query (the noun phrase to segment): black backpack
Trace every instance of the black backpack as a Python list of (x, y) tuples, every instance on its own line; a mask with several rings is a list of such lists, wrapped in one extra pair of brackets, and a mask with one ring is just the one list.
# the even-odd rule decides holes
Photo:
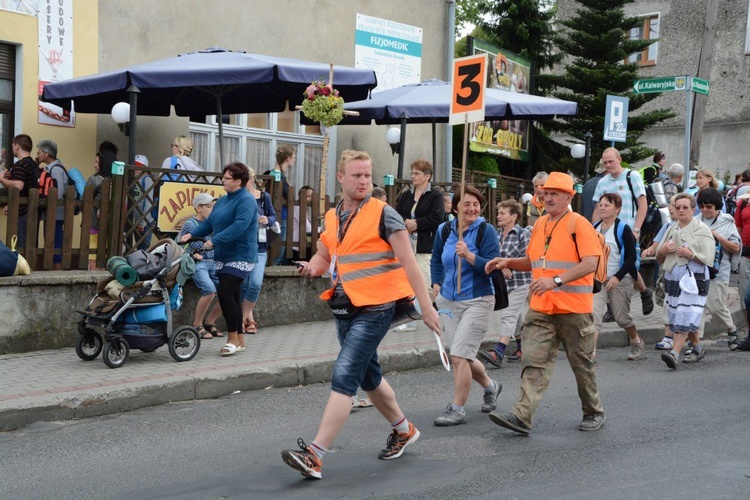
[[(507, 284), (501, 271), (495, 271), (490, 276), (494, 290), (495, 302), (493, 310), (495, 311), (507, 308), (509, 304), (508, 299), (508, 295)], [(444, 245), (452, 230), (452, 225), (450, 221), (442, 224), (441, 238)], [(482, 222), (477, 231), (476, 244), (478, 248), (480, 247), (485, 230), (487, 226), (487, 222)]]

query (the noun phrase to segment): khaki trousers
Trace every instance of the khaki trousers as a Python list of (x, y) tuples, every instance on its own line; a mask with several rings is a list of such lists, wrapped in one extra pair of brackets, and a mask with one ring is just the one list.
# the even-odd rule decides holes
[(592, 314), (563, 314), (549, 315), (530, 309), (524, 321), (524, 332), (520, 398), (513, 408), (512, 413), (530, 427), (535, 413), (544, 395), (551, 379), (559, 349), (560, 342), (564, 346), (565, 352), (576, 379), (578, 394), (581, 401), (583, 414), (587, 415), (602, 414), (603, 410), (597, 387), (595, 367), (593, 363), (594, 339), (594, 328)]

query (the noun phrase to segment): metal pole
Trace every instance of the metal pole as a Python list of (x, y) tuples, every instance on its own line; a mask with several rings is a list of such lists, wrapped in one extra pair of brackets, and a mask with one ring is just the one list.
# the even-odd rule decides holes
[(433, 173), (433, 177), (431, 180), (433, 183), (435, 180), (435, 173), (437, 168), (436, 147), (436, 122), (433, 118), (432, 125), (432, 153)]
[(138, 95), (140, 91), (138, 87), (132, 84), (127, 90), (129, 94), (130, 111), (129, 124), (129, 131), (128, 162), (129, 166), (135, 164), (136, 148), (137, 117), (137, 107)]
[[(455, 56), (455, 26), (456, 4), (455, 0), (447, 0), (446, 3), (448, 11), (448, 31), (447, 35), (445, 80), (450, 83), (452, 81), (453, 63)], [(445, 151), (444, 166), (444, 182), (452, 182), (452, 169), (453, 163), (452, 159), (453, 153), (452, 145), (453, 139), (453, 126), (446, 124), (445, 129), (445, 142), (444, 147)]]
[(224, 164), (224, 155), (223, 132), (223, 117), (222, 110), (221, 95), (217, 93), (217, 111), (219, 144), (220, 158), (219, 171), (222, 171)]
[(691, 89), (692, 87), (692, 76), (687, 76), (686, 85), (686, 103), (685, 146), (685, 157), (683, 185), (683, 191), (688, 188), (690, 180), (690, 146), (692, 111), (692, 100), (693, 94)]
[(584, 167), (584, 171), (583, 184), (585, 185), (589, 179), (590, 161), (590, 152), (591, 140), (593, 136), (590, 130), (584, 134), (585, 144)]
[(399, 146), (399, 154), (397, 176), (398, 180), (403, 178), (404, 156), (405, 148), (406, 132), (407, 118), (405, 114), (402, 114), (401, 117), (400, 139)]

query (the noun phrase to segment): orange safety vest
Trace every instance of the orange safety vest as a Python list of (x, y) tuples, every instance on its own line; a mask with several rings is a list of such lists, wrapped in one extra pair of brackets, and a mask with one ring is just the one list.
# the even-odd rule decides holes
[[(575, 226), (577, 246), (569, 233), (568, 214), (557, 222), (549, 222), (549, 215), (542, 216), (534, 226), (527, 250), (527, 254), (531, 262), (533, 279), (558, 276), (578, 265), (581, 257), (601, 255), (602, 250), (593, 226), (583, 217), (578, 217)], [(592, 291), (594, 275), (590, 274), (540, 295), (531, 294), (530, 308), (541, 313), (552, 314), (593, 313), (593, 295)]]
[[(321, 241), (329, 250), (330, 254), (336, 258), (337, 276), (350, 300), (356, 306), (367, 306), (383, 304), (414, 295), (403, 268), (396, 257), (390, 244), (379, 236), (379, 226), (385, 203), (371, 198), (364, 204), (348, 226), (343, 240), (339, 241), (339, 220), (334, 209), (327, 211), (325, 218), (325, 230), (321, 236)], [(321, 293), (320, 298), (327, 301), (333, 294), (333, 288)]]

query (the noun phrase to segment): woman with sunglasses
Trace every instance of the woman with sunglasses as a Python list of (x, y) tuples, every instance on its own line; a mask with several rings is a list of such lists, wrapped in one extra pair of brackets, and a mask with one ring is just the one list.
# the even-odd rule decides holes
[(689, 337), (696, 362), (704, 358), (705, 352), (697, 332), (699, 328), (707, 298), (709, 282), (708, 266), (713, 265), (715, 254), (715, 241), (708, 226), (692, 216), (697, 204), (694, 197), (686, 193), (679, 193), (673, 198), (677, 221), (667, 231), (656, 252), (656, 259), (665, 269), (665, 282), (666, 304), (668, 308), (669, 327), (674, 337), (674, 345), (671, 351), (663, 353), (661, 358), (670, 369), (676, 370), (682, 349)]
[(213, 233), (212, 237), (203, 244), (205, 248), (214, 248), (214, 258), (216, 271), (219, 281), (217, 295), (228, 330), (228, 342), (220, 349), (220, 355), (228, 356), (245, 350), (245, 342), (242, 333), (242, 297), (240, 291), (242, 283), (249, 275), (258, 259), (258, 207), (254, 197), (246, 188), (250, 176), (248, 167), (239, 161), (225, 165), (223, 170), (222, 183), (227, 195), (219, 198), (207, 219), (199, 224), (192, 233), (185, 234), (182, 238), (183, 243), (192, 237), (202, 237)]

